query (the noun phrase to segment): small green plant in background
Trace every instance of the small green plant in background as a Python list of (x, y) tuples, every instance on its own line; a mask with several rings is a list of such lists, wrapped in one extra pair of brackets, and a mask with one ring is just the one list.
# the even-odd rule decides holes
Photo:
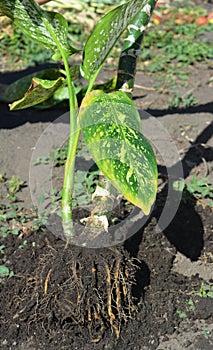
[[(202, 282), (200, 287), (199, 290), (190, 292), (189, 294), (194, 296), (198, 296), (202, 298), (213, 298), (213, 285), (211, 284), (206, 283)], [(180, 318), (185, 319), (183, 318), (187, 318), (187, 312), (192, 312), (193, 314), (196, 310), (196, 302), (193, 301), (193, 298), (189, 298), (191, 299), (186, 300), (185, 304), (184, 311), (178, 309), (176, 312)]]
[[(161, 94), (169, 95), (168, 108), (187, 108), (197, 103), (195, 97), (190, 93), (184, 92), (184, 99), (181, 92), (176, 94), (178, 90), (182, 91), (183, 87), (187, 87), (189, 83), (189, 76), (193, 71), (188, 67), (195, 65), (199, 62), (208, 67), (212, 67), (213, 50), (208, 33), (212, 31), (213, 25), (211, 23), (201, 26), (196, 25), (196, 18), (201, 15), (206, 15), (207, 11), (200, 6), (191, 7), (182, 2), (179, 4), (170, 2), (170, 6), (165, 11), (165, 15), (163, 8), (160, 12), (162, 15), (162, 24), (151, 27), (144, 38), (143, 45), (143, 49), (140, 55), (140, 59), (139, 67), (145, 71), (155, 74), (155, 79), (159, 80), (157, 91)], [(190, 23), (182, 19), (186, 14)], [(179, 23), (176, 22), (179, 18)], [(192, 17), (194, 20), (190, 20)]]
[(53, 166), (55, 167), (59, 167), (65, 164), (66, 163), (67, 155), (68, 146), (64, 146), (60, 148), (54, 148), (48, 156), (40, 157), (37, 158), (33, 165), (46, 164), (50, 164), (48, 163), (53, 162)]
[[(24, 238), (25, 234), (36, 231), (41, 231), (45, 226), (47, 219), (44, 213), (37, 212), (34, 208), (32, 209), (26, 209), (19, 204), (17, 204), (18, 200), (18, 195), (24, 185), (24, 181), (20, 180), (15, 175), (8, 179), (5, 175), (1, 174), (0, 175), (1, 190), (0, 197), (0, 236), (2, 239), (6, 239), (10, 235), (17, 236), (20, 240), (22, 246), (24, 246)], [(4, 256), (4, 250), (8, 241), (4, 240), (4, 244), (0, 245), (0, 253)]]
[(29, 209), (29, 210), (25, 209), (21, 206), (13, 203), (5, 204), (1, 202), (0, 215), (0, 219), (1, 223), (0, 230), (1, 236), (4, 238), (10, 234), (17, 235), (24, 233), (26, 231), (37, 231), (42, 229), (46, 223), (47, 217), (46, 219), (45, 213), (41, 213), (34, 210)]
[[(67, 62), (80, 50), (75, 48), (72, 41), (68, 39), (68, 25), (63, 16), (58, 13), (45, 11), (40, 8), (33, 0), (25, 1), (18, 0), (14, 1), (0, 0), (0, 11), (11, 18), (15, 24), (29, 37), (53, 51), (55, 60), (62, 60), (64, 65), (64, 75), (58, 76), (55, 80), (33, 77), (30, 88), (23, 97), (14, 102), (10, 106), (11, 110), (21, 109), (36, 105), (47, 100), (59, 89), (66, 84), (67, 85), (70, 111), (70, 134), (67, 151), (62, 196), (62, 221), (66, 238), (70, 240), (75, 234), (73, 228), (72, 202), (74, 189), (74, 179), (75, 161), (79, 138), (81, 133), (92, 157), (101, 171), (128, 200), (148, 214), (154, 201), (157, 189), (157, 169), (155, 157), (151, 146), (141, 133), (141, 122), (139, 114), (130, 97), (133, 88), (136, 58), (144, 32), (156, 3), (154, 0), (132, 0), (114, 8), (101, 18), (97, 23), (82, 49), (82, 62), (78, 70), (82, 77), (89, 82), (84, 97), (79, 107), (74, 83), (75, 75)], [(96, 79), (105, 61), (115, 44), (127, 27), (127, 32), (120, 59), (116, 87), (108, 92), (99, 89), (93, 90)]]
[[(199, 61), (203, 61), (210, 64), (210, 60), (213, 56), (213, 50), (207, 39), (200, 40), (201, 36), (206, 32), (212, 31), (212, 24), (210, 23), (204, 26), (197, 26), (196, 22), (190, 23), (175, 24), (175, 20), (177, 15), (177, 9), (171, 7), (167, 16), (160, 26), (156, 26), (150, 30), (144, 39), (143, 46), (145, 49), (141, 54), (142, 60), (146, 62), (146, 69), (152, 72), (162, 71), (167, 71), (171, 63), (176, 62), (176, 68), (185, 67)], [(194, 9), (190, 6), (191, 15), (197, 15), (201, 11), (206, 11), (199, 7)], [(187, 9), (187, 7), (180, 9), (180, 13)], [(156, 54), (156, 49), (158, 50), (158, 54)]]
[(193, 311), (194, 313), (195, 309), (195, 305), (192, 299), (188, 299), (190, 300), (186, 300), (188, 301), (186, 302), (188, 310)]
[(209, 284), (202, 282), (200, 289), (197, 291), (193, 293), (203, 298), (213, 298), (213, 285), (211, 284)]
[(66, 145), (61, 148), (57, 148), (52, 151), (50, 155), (50, 160), (53, 161), (53, 166), (56, 167), (62, 166), (66, 163), (68, 148), (68, 146)]
[(13, 270), (12, 272), (8, 267), (4, 265), (0, 265), (0, 281), (1, 283), (1, 279), (4, 277), (10, 278), (14, 276)]
[(9, 200), (13, 202), (17, 201), (17, 197), (16, 194), (24, 187), (25, 183), (25, 182), (19, 179), (15, 176), (11, 176), (13, 177), (7, 179), (3, 174), (0, 174), (0, 181), (3, 185), (6, 192), (6, 196)]
[[(213, 188), (211, 184), (209, 184), (209, 182), (208, 178), (204, 178), (198, 179), (198, 178), (194, 173), (191, 178), (190, 182), (186, 183), (184, 179), (180, 180), (174, 182), (173, 187), (177, 190), (183, 192), (183, 200), (186, 201), (190, 200), (192, 196), (196, 199), (202, 204), (202, 203), (208, 205), (212, 207), (213, 205)], [(203, 199), (207, 200), (203, 203), (202, 201)]]
[[(190, 311), (194, 312), (195, 310), (195, 305), (192, 299), (188, 299), (187, 301), (186, 299), (185, 305), (186, 311)], [(177, 313), (180, 318), (186, 318), (187, 316), (186, 312), (178, 310), (177, 309)]]
[(6, 181), (6, 184), (8, 188), (8, 197), (11, 199), (12, 196), (13, 200), (16, 198), (15, 195), (24, 185), (24, 181), (20, 180), (14, 176), (11, 177), (11, 178)]
[(187, 108), (196, 104), (197, 102), (196, 98), (193, 96), (191, 92), (186, 94), (181, 94), (180, 92), (176, 92), (176, 94), (172, 97), (171, 95), (168, 100), (169, 104), (168, 104), (167, 108), (171, 109), (174, 108)]
[(47, 50), (39, 46), (31, 40), (26, 36), (23, 36), (23, 31), (16, 27), (15, 25), (14, 29), (12, 24), (10, 27), (9, 33), (1, 33), (0, 46), (0, 50), (1, 56), (7, 58), (7, 64), (10, 64), (11, 66), (16, 65), (16, 69), (18, 67), (22, 68), (30, 65), (34, 65), (48, 61), (49, 62), (54, 61), (51, 58), (51, 53)]
[(194, 312), (196, 308), (196, 307), (192, 299), (191, 298), (187, 300), (186, 300), (184, 308), (186, 310), (184, 311), (177, 309), (176, 312), (181, 319), (187, 318), (187, 312)]
[(208, 183), (208, 178), (204, 178), (198, 179), (196, 175), (192, 175), (191, 181), (187, 184), (187, 188), (188, 192), (194, 195), (195, 197), (200, 198), (207, 198), (205, 197), (213, 198), (213, 189), (211, 185), (209, 184)]
[(180, 310), (176, 310), (176, 312), (180, 319), (181, 318), (182, 319), (187, 318), (187, 314), (184, 312)]

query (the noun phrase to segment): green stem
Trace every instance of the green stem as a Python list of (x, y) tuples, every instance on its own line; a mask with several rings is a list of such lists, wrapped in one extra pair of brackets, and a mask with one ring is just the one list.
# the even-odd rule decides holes
[[(75, 160), (80, 133), (80, 128), (78, 122), (77, 100), (72, 81), (71, 80), (68, 62), (66, 56), (62, 56), (63, 58), (66, 73), (67, 77), (67, 81), (69, 93), (70, 119), (70, 134), (68, 146), (67, 160), (66, 161), (64, 175), (64, 181), (62, 195), (62, 221), (65, 235), (68, 240), (74, 236), (73, 224), (72, 219), (72, 198), (74, 183)], [(99, 69), (94, 75), (90, 81), (86, 94), (90, 92), (93, 86), (95, 80), (99, 72)]]
[(68, 237), (72, 237), (74, 233), (73, 234), (72, 221), (72, 198), (74, 183), (75, 160), (80, 133), (80, 129), (78, 123), (78, 109), (76, 95), (74, 89), (73, 83), (71, 79), (68, 61), (66, 56), (64, 55), (62, 56), (64, 63), (65, 70), (66, 72), (67, 80), (69, 95), (70, 119), (70, 133), (68, 145), (67, 159), (66, 161), (64, 175), (64, 180), (62, 194), (62, 222), (64, 227), (65, 235)]
[(74, 88), (73, 83), (71, 78), (67, 52), (64, 50), (54, 32), (45, 18), (42, 19), (51, 34), (60, 52), (63, 61), (66, 74), (69, 94), (70, 120), (70, 132), (68, 145), (67, 158), (65, 166), (64, 175), (64, 180), (62, 194), (62, 204), (61, 208), (62, 212), (62, 222), (65, 236), (69, 240), (74, 234), (73, 230), (72, 213), (72, 197), (74, 184), (75, 164), (75, 160), (80, 133), (80, 129), (78, 123), (78, 106), (77, 99)]
[[(75, 160), (80, 132), (80, 128), (78, 122), (77, 100), (72, 81), (70, 75), (69, 66), (66, 57), (61, 56), (63, 57), (65, 69), (67, 77), (67, 81), (69, 92), (70, 118), (70, 134), (68, 146), (67, 160), (66, 161), (64, 175), (64, 181), (62, 195), (62, 221), (65, 235), (68, 239), (73, 237), (74, 233), (73, 229), (72, 216), (72, 197), (74, 182)], [(100, 68), (90, 80), (88, 88), (86, 94), (90, 92), (93, 86), (95, 80), (100, 70)]]
[(90, 79), (89, 84), (87, 88), (86, 94), (84, 95), (87, 95), (92, 89), (94, 85), (94, 83), (99, 73), (102, 68), (102, 64), (99, 68)]
[(65, 166), (63, 187), (62, 194), (62, 222), (64, 230), (65, 235), (68, 240), (74, 235), (73, 229), (72, 218), (72, 198), (74, 183), (75, 160), (76, 156), (78, 142), (80, 134), (80, 129), (78, 123), (78, 108), (77, 99), (74, 88), (73, 83), (71, 78), (67, 52), (64, 50), (54, 32), (45, 18), (43, 18), (44, 23), (54, 39), (62, 57), (66, 74), (69, 96), (70, 120), (70, 132), (68, 146), (67, 158)]

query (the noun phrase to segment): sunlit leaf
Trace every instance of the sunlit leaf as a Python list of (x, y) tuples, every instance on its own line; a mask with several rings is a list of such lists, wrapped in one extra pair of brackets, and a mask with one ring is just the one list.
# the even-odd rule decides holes
[(0, 101), (10, 103), (16, 100), (21, 99), (31, 85), (32, 78), (37, 78), (44, 79), (55, 80), (61, 76), (60, 69), (50, 68), (48, 69), (42, 70), (25, 76), (7, 86), (4, 86), (4, 90), (2, 87), (0, 94)]
[(150, 15), (152, 14), (154, 7), (157, 1), (155, 0), (149, 0), (147, 4), (145, 9), (137, 13), (137, 14), (128, 26), (128, 28), (125, 39), (124, 39), (122, 51), (129, 49), (127, 48), (132, 48), (132, 45), (138, 40), (145, 30), (148, 24), (150, 19)]
[(150, 145), (141, 132), (141, 122), (139, 114), (131, 99), (124, 93), (120, 91), (114, 92), (107, 94), (100, 90), (97, 90), (90, 93), (84, 98), (80, 112), (80, 123), (84, 139), (94, 160), (103, 173), (122, 194), (131, 202), (142, 209), (146, 215), (150, 212), (151, 207), (155, 199), (157, 187), (157, 167), (154, 153)]
[(4, 265), (0, 265), (0, 277), (8, 277), (10, 273), (10, 272), (9, 268)]
[(59, 47), (68, 55), (78, 51), (70, 45), (69, 45), (67, 37), (68, 31), (68, 26), (67, 22), (63, 16), (58, 13), (46, 11), (36, 4), (35, 0), (0, 0), (0, 12), (11, 18), (16, 25), (26, 34), (34, 40), (47, 47), (53, 50), (59, 56)]
[[(7, 103), (11, 103), (22, 98), (29, 88), (31, 84), (33, 78), (39, 78), (45, 80), (56, 80), (62, 76), (62, 72), (60, 68), (51, 68), (42, 70), (25, 76), (9, 85), (0, 84), (0, 100)], [(68, 90), (67, 84), (65, 79), (63, 85), (58, 88), (52, 95), (48, 100), (45, 99), (44, 103), (40, 104), (40, 102), (36, 106), (36, 108), (44, 109), (52, 107), (64, 101), (69, 99)], [(79, 66), (70, 66), (70, 73), (72, 81), (79, 79)], [(81, 90), (81, 86), (77, 86), (74, 91), (77, 93)]]
[(64, 80), (61, 76), (56, 80), (45, 80), (38, 78), (33, 78), (30, 86), (28, 90), (25, 94), (23, 98), (10, 104), (10, 110), (24, 109), (35, 105), (43, 102), (52, 96), (53, 93), (63, 84)]
[(99, 21), (96, 25), (93, 31), (87, 41), (84, 48), (83, 57), (83, 62), (81, 68), (81, 72), (85, 79), (89, 80), (102, 65), (111, 50), (120, 36), (127, 26), (133, 19), (139, 11), (145, 12), (150, 16), (151, 6), (148, 4), (150, 0), (133, 0), (128, 2), (117, 7), (109, 12), (103, 17)]

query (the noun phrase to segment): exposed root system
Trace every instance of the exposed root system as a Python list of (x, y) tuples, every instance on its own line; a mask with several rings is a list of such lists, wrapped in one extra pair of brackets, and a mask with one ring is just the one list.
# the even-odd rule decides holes
[[(25, 290), (25, 300), (18, 299), (16, 302), (20, 304), (20, 310), (13, 318), (20, 319), (27, 314), (29, 319), (25, 320), (31, 328), (33, 324), (42, 322), (43, 329), (50, 334), (55, 329), (59, 327), (66, 331), (72, 330), (76, 327), (76, 332), (80, 333), (86, 329), (90, 337), (91, 341), (95, 343), (101, 340), (106, 330), (110, 328), (117, 338), (119, 338), (121, 325), (127, 322), (127, 321), (136, 310), (133, 293), (132, 293), (135, 280), (135, 274), (138, 269), (136, 260), (130, 258), (125, 251), (117, 248), (112, 248), (100, 250), (78, 249), (75, 247), (69, 247), (58, 252), (51, 248), (49, 254), (41, 257), (40, 262), (34, 276), (27, 279)], [(25, 312), (26, 308), (31, 310), (30, 314)]]

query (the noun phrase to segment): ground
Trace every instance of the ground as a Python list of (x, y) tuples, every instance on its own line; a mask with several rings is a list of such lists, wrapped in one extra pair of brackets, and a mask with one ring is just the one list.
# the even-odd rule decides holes
[[(160, 230), (157, 225), (166, 201), (168, 180), (164, 161), (156, 149), (159, 169), (159, 188), (156, 203), (151, 216), (144, 227), (122, 244), (112, 248), (92, 249), (69, 246), (46, 229), (37, 231), (25, 230), (17, 236), (13, 234), (3, 235), (1, 240), (2, 254), (2, 265), (7, 266), (13, 274), (9, 277), (1, 279), (0, 316), (2, 326), (0, 332), (0, 349), (37, 350), (53, 349), (118, 350), (210, 350), (213, 346), (213, 251), (212, 210), (206, 198), (195, 198), (186, 193), (173, 219), (168, 226)], [(156, 75), (151, 73), (138, 72), (136, 76), (136, 87), (134, 93), (134, 100), (138, 108), (144, 110), (156, 118), (157, 122), (167, 131), (178, 150), (183, 165), (185, 182), (189, 184), (194, 173), (199, 179), (206, 178), (211, 185), (213, 180), (212, 137), (212, 82), (211, 71), (205, 63), (198, 63), (185, 68), (190, 71), (188, 90), (192, 89), (197, 102), (194, 106), (168, 109), (168, 94), (161, 94), (153, 87), (156, 81)], [(31, 156), (38, 138), (48, 125), (66, 110), (56, 109), (45, 111), (30, 110), (9, 112), (8, 105), (1, 103), (0, 146), (1, 172), (8, 178), (14, 175), (24, 181), (26, 185), (18, 194), (19, 203), (29, 210), (32, 203), (29, 191), (29, 171)], [(2, 83), (8, 84), (24, 74), (23, 70), (15, 73), (6, 71), (1, 75)], [(169, 160), (173, 157), (170, 147), (166, 147), (166, 153)], [(111, 77), (114, 71), (105, 71), (103, 77)], [(159, 135), (154, 128), (152, 136), (154, 141)], [(60, 169), (57, 176), (63, 176)], [(186, 93), (183, 87), (180, 93)]]

